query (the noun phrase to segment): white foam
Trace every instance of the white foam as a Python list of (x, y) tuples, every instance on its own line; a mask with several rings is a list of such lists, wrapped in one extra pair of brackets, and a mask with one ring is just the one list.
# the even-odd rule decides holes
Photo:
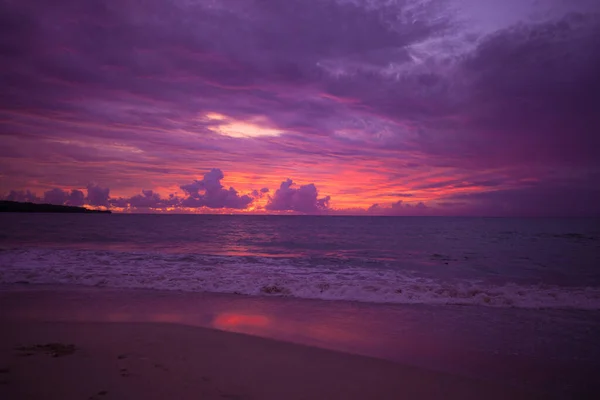
[(147, 288), (167, 290), (199, 291), (268, 296), (292, 296), (302, 298), (334, 300), (348, 300), (377, 303), (478, 305), (494, 307), (600, 309), (600, 287), (563, 287), (543, 285), (519, 285), (515, 284), (493, 285), (481, 281), (471, 280), (445, 282), (423, 277), (404, 271), (361, 268), (357, 267), (297, 266), (283, 259), (206, 256), (190, 254), (133, 253), (101, 251), (37, 249), (13, 249), (0, 252), (0, 283), (29, 282), (43, 284), (72, 284), (121, 288)]

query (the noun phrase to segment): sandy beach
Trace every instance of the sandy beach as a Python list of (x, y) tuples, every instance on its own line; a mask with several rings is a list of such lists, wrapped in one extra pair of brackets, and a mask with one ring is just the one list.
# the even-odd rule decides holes
[(4, 319), (0, 336), (0, 398), (7, 399), (271, 399), (508, 399), (541, 397), (513, 389), (479, 381), (402, 365), (378, 359), (347, 354), (228, 332), (174, 324), (138, 323), (27, 322)]

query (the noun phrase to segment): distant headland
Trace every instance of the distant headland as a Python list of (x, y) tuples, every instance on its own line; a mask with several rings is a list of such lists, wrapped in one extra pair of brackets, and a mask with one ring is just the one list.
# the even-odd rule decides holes
[(110, 214), (111, 210), (95, 210), (87, 209), (83, 207), (46, 204), (39, 204), (27, 202), (4, 201), (0, 201), (0, 212), (19, 212), (42, 213), (106, 213)]

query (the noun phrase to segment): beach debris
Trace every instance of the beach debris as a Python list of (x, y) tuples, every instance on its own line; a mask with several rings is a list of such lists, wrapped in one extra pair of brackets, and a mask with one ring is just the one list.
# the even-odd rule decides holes
[(77, 350), (76, 346), (72, 344), (52, 343), (46, 344), (40, 344), (29, 346), (21, 346), (16, 348), (16, 350), (21, 352), (21, 356), (29, 356), (33, 355), (37, 353), (41, 353), (49, 355), (52, 357), (60, 357), (73, 354)]

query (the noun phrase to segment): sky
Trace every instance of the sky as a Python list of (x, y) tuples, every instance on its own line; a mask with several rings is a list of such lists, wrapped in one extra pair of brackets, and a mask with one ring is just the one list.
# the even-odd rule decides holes
[(106, 208), (126, 212), (280, 213), (383, 215), (600, 216), (600, 0), (29, 0), (0, 0), (0, 194), (4, 199)]

